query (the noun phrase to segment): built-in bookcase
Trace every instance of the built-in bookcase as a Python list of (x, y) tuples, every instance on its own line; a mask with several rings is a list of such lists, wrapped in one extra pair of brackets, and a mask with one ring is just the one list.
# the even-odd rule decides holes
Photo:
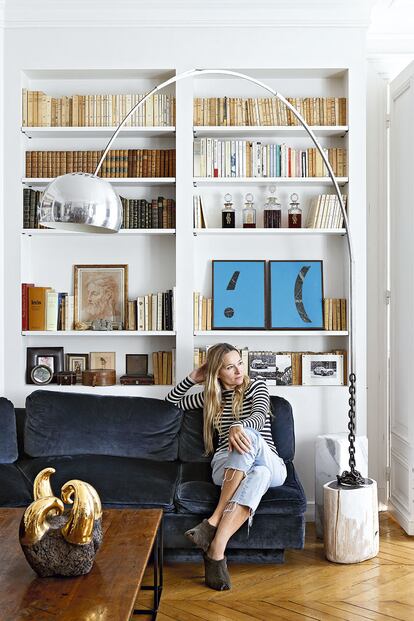
[[(119, 178), (111, 180), (121, 195), (130, 198), (155, 198), (160, 195), (177, 200), (177, 230), (122, 230), (118, 235), (104, 236), (21, 228), (21, 280), (73, 293), (73, 264), (129, 264), (129, 299), (142, 294), (176, 287), (176, 331), (167, 333), (41, 332), (23, 332), (22, 347), (63, 346), (66, 352), (116, 351), (118, 376), (125, 372), (125, 354), (176, 349), (176, 374), (177, 380), (192, 368), (194, 347), (204, 347), (223, 340), (254, 350), (292, 351), (324, 351), (348, 349), (348, 333), (317, 331), (194, 331), (185, 319), (192, 316), (193, 291), (199, 291), (206, 297), (212, 297), (211, 259), (323, 259), (324, 296), (346, 299), (348, 290), (348, 258), (344, 230), (287, 229), (287, 210), (290, 194), (297, 193), (303, 210), (302, 220), (305, 225), (312, 199), (319, 194), (334, 192), (328, 178), (199, 178), (193, 176), (191, 136), (241, 140), (252, 140), (304, 149), (314, 146), (301, 127), (291, 126), (235, 127), (193, 126), (192, 97), (267, 97), (261, 88), (246, 81), (225, 76), (205, 76), (183, 82), (167, 91), (176, 96), (177, 127), (128, 127), (122, 130), (113, 149), (176, 149), (176, 178)], [(23, 75), (21, 87), (57, 96), (81, 94), (145, 92), (176, 72), (172, 68), (156, 71), (30, 71)], [(104, 148), (112, 131), (105, 127), (22, 127), (21, 144), (22, 188), (43, 189), (49, 180), (25, 177), (25, 152), (29, 150), (99, 150)], [(279, 70), (275, 68), (245, 72), (276, 88), (286, 97), (349, 97), (347, 70)], [(342, 126), (316, 127), (315, 132), (323, 147), (343, 147), (352, 158), (351, 128)], [(282, 228), (275, 230), (263, 229), (263, 207), (271, 185), (275, 185), (283, 210)], [(163, 396), (169, 388), (161, 386), (118, 386), (93, 390), (78, 385), (69, 390), (92, 391), (107, 394), (125, 394)], [(278, 387), (270, 388), (273, 393), (288, 395), (293, 391), (320, 391), (320, 401), (333, 398), (346, 402), (346, 387)], [(248, 231), (241, 228), (241, 212), (246, 192), (252, 192), (258, 215), (258, 229)], [(231, 192), (236, 210), (236, 230), (221, 230), (221, 210), (226, 192)], [(193, 229), (192, 194), (201, 194), (208, 229)], [(352, 225), (354, 204), (346, 176), (338, 179), (343, 192), (348, 195), (348, 213)], [(22, 392), (28, 394), (34, 386), (22, 386)], [(24, 385), (24, 367), (19, 371)], [(45, 388), (60, 389), (53, 384)]]

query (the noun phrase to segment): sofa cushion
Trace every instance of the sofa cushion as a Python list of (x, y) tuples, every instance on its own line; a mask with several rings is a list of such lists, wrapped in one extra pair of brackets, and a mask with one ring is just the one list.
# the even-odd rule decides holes
[(271, 425), (273, 438), (279, 455), (285, 462), (294, 460), (295, 448), (294, 419), (291, 404), (284, 398), (277, 396), (271, 396), (270, 398), (272, 413)]
[(179, 438), (179, 459), (184, 462), (203, 462), (210, 463), (211, 456), (204, 456), (203, 425), (203, 413), (201, 409), (194, 409), (196, 410), (184, 411)]
[(3, 397), (0, 397), (0, 464), (10, 464), (17, 460), (18, 454), (16, 428), (16, 422), (14, 408), (13, 404), (7, 399)]
[(181, 425), (182, 411), (163, 400), (138, 397), (107, 396), (46, 391), (37, 390), (26, 398), (25, 452), (32, 457), (85, 454), (105, 455), (174, 461), (178, 455), (178, 433)]
[(33, 500), (31, 493), (31, 486), (29, 482), (16, 466), (13, 464), (0, 464), (0, 507), (18, 507), (23, 506), (27, 507)]
[[(182, 464), (179, 484), (178, 484), (175, 502), (178, 513), (211, 514), (217, 505), (220, 493), (220, 487), (211, 482), (211, 469), (209, 464), (202, 463)], [(270, 488), (263, 497), (257, 509), (257, 514), (281, 514), (300, 515), (306, 510), (306, 499), (301, 485), (297, 477), (292, 462), (287, 462), (287, 480), (282, 486)]]
[(154, 461), (132, 458), (115, 457), (96, 455), (80, 455), (75, 457), (71, 456), (43, 457), (22, 461), (19, 465), (25, 476), (33, 482), (37, 474), (43, 469), (49, 467), (55, 468), (56, 472), (51, 478), (52, 488), (56, 496), (60, 497), (60, 491), (63, 484), (71, 479), (79, 479), (89, 483), (97, 490), (102, 503), (106, 506), (118, 507), (161, 508), (168, 512), (174, 510), (173, 499), (180, 466), (176, 462)]

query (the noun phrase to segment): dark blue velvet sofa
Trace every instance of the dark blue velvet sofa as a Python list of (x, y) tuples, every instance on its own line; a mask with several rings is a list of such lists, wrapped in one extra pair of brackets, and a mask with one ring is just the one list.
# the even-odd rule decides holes
[[(89, 482), (96, 488), (105, 508), (138, 508), (161, 507), (165, 516), (165, 555), (172, 560), (190, 560), (200, 558), (200, 554), (182, 534), (211, 513), (218, 499), (220, 489), (211, 482), (210, 460), (203, 456), (202, 429), (202, 416), (200, 411), (183, 412), (163, 400), (135, 397), (117, 397), (36, 390), (26, 399), (26, 409), (15, 409), (8, 399), (0, 398), (0, 507), (28, 506), (32, 499), (32, 487), (35, 476), (45, 467), (54, 467), (57, 473), (51, 478), (55, 493), (59, 496), (62, 484), (73, 477)], [(287, 464), (288, 478), (283, 486), (269, 489), (261, 501), (249, 532), (246, 525), (230, 540), (227, 557), (243, 562), (283, 562), (284, 548), (302, 548), (304, 544), (306, 497), (293, 465), (294, 449), (294, 431), (292, 411), (289, 402), (282, 398), (272, 396), (272, 431), (278, 451)]]

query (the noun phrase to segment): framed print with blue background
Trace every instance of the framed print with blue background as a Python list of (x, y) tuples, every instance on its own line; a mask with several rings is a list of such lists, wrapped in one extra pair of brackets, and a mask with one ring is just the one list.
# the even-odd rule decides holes
[(213, 317), (213, 329), (266, 329), (266, 262), (262, 260), (212, 260)]
[(296, 260), (286, 261), (278, 260), (269, 262), (270, 312), (270, 329), (303, 329), (308, 330), (324, 328), (323, 317), (323, 263), (319, 260)]

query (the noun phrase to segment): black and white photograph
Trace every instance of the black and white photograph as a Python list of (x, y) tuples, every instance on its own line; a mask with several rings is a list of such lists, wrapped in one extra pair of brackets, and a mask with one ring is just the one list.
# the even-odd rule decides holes
[(337, 354), (327, 354), (306, 354), (302, 355), (302, 385), (344, 385), (343, 355)]
[(276, 366), (275, 353), (270, 351), (249, 351), (249, 375), (251, 379), (254, 379), (260, 377), (265, 380), (267, 385), (276, 385)]
[(276, 354), (276, 385), (285, 386), (292, 385), (292, 359), (291, 354)]

